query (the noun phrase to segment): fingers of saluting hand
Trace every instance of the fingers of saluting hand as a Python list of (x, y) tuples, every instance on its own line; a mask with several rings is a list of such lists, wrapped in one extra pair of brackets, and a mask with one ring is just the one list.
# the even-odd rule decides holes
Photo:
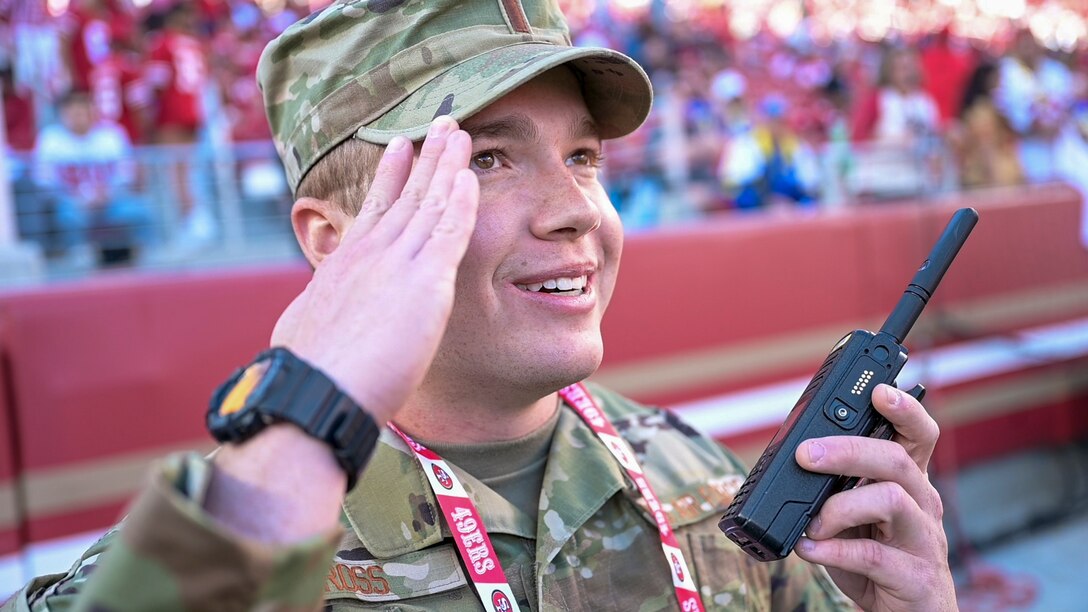
[(349, 236), (355, 236), (358, 242), (359, 237), (367, 235), (374, 226), (382, 219), (392, 206), (400, 197), (413, 166), (414, 150), (411, 142), (406, 137), (396, 137), (388, 144), (378, 165), (368, 193), (361, 205), (352, 228), (349, 232)]
[[(409, 222), (398, 242), (398, 248), (404, 248), (407, 256), (414, 257), (420, 254), (438, 253), (461, 256), (459, 247), (453, 252), (445, 253), (446, 249), (453, 247), (461, 243), (461, 238), (468, 238), (474, 225), (475, 203), (478, 199), (478, 183), (475, 174), (467, 168), (473, 145), (469, 136), (465, 131), (456, 131), (450, 134), (428, 187), (416, 213)], [(428, 244), (434, 247), (422, 251)]]
[[(435, 259), (441, 261), (460, 261), (467, 249), (475, 226), (479, 199), (479, 186), (476, 174), (468, 169), (459, 169), (454, 177), (453, 190), (447, 206), (434, 208), (441, 213), (435, 216), (437, 223), (430, 227), (430, 233), (416, 255), (416, 259)], [(443, 269), (451, 275), (447, 279), (451, 279), (456, 272), (454, 267)]]
[[(426, 253), (440, 260), (456, 262), (462, 257), (475, 222), (479, 190), (476, 175), (467, 169), (472, 147), (471, 139), (450, 117), (442, 116), (433, 121), (413, 166), (414, 150), (407, 138), (395, 137), (387, 147), (378, 166), (370, 189), (351, 228), (337, 249), (341, 256), (354, 262), (360, 258), (360, 251), (375, 252), (386, 250), (397, 259), (412, 259)], [(428, 270), (452, 278), (453, 269), (439, 266)]]
[[(467, 140), (467, 134), (456, 130), (458, 126), (453, 119), (444, 116), (435, 120), (431, 125), (418, 157), (403, 187), (388, 210), (370, 231), (367, 241), (379, 248), (388, 246), (400, 238), (403, 231), (424, 205), (428, 205), (446, 197), (454, 175), (457, 169), (466, 167), (469, 153), (464, 151), (463, 155), (450, 155), (448, 151), (451, 137), (456, 134)], [(463, 140), (454, 138), (456, 144)], [(441, 191), (440, 187), (445, 187), (445, 192)], [(431, 200), (425, 203), (426, 197)]]
[(893, 440), (903, 446), (922, 472), (928, 472), (928, 464), (939, 436), (939, 427), (918, 400), (908, 394), (889, 385), (881, 384), (874, 389), (872, 396), (873, 405), (892, 425), (897, 432)]

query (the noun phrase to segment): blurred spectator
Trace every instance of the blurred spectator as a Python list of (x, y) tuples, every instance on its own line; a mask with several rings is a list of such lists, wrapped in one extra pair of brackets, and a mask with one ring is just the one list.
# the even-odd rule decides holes
[(43, 193), (56, 198), (54, 210), (49, 211), (55, 221), (60, 249), (77, 258), (83, 256), (87, 245), (102, 264), (126, 263), (133, 259), (138, 245), (149, 231), (149, 215), (146, 207), (130, 190), (133, 175), (129, 141), (123, 129), (115, 123), (99, 121), (90, 95), (85, 92), (72, 92), (59, 101), (60, 123), (47, 126), (40, 134), (34, 152), (34, 180)]
[(93, 69), (105, 61), (110, 54), (112, 37), (115, 32), (132, 32), (135, 27), (135, 17), (119, 0), (73, 0), (60, 25), (61, 34), (63, 39), (62, 47), (66, 54), (64, 58), (68, 71), (71, 89), (83, 91), (90, 88), (89, 78)]
[(263, 14), (254, 4), (237, 3), (222, 22), (212, 41), (213, 57), (213, 73), (223, 94), (231, 132), (231, 141), (242, 142), (259, 140), (267, 141), (272, 138), (264, 112), (263, 101), (255, 79), (256, 69), (261, 52), (270, 38), (263, 30)]
[(1083, 211), (1081, 217), (1081, 242), (1088, 248), (1088, 73), (1082, 66), (1075, 78), (1074, 95), (1075, 101), (1072, 105), (1069, 118), (1065, 123), (1055, 143), (1054, 155), (1056, 162), (1055, 172), (1057, 176), (1071, 184), (1081, 192), (1083, 204)]
[(35, 113), (32, 97), (32, 92), (27, 88), (21, 87), (15, 83), (12, 70), (8, 67), (0, 71), (0, 85), (3, 89), (3, 105), (7, 142), (8, 146), (15, 150), (29, 150), (33, 147), (35, 138)]
[(226, 0), (195, 0), (196, 24), (195, 34), (205, 39), (210, 38), (215, 34), (221, 24), (229, 20), (234, 6), (254, 6), (248, 2), (242, 2)]
[[(643, 127), (621, 139), (605, 141), (604, 151), (607, 161), (604, 166), (605, 184), (611, 201), (619, 213), (626, 231), (636, 231), (655, 227), (661, 224), (667, 190), (667, 178), (664, 173), (664, 165), (648, 153), (661, 151), (663, 139), (662, 113), (658, 110), (652, 111)], [(657, 96), (653, 102), (655, 109), (663, 105), (663, 97)]]
[(1057, 137), (1068, 118), (1073, 99), (1073, 80), (1070, 71), (1061, 63), (1047, 56), (1043, 48), (1038, 44), (1030, 30), (1025, 29), (1018, 32), (1009, 55), (1001, 60), (999, 84), (995, 94), (996, 106), (1019, 136), (1019, 154), (1021, 167), (1027, 180), (1034, 182), (1055, 178), (1056, 162), (1054, 148)]
[(737, 209), (748, 210), (764, 208), (781, 201), (804, 205), (814, 203), (818, 174), (815, 156), (811, 150), (791, 129), (785, 119), (787, 104), (781, 96), (771, 94), (760, 105), (762, 121), (751, 130), (730, 140), (723, 162), (722, 172), (723, 182), (734, 194), (734, 203)]
[(688, 59), (678, 72), (673, 91), (677, 102), (682, 104), (683, 138), (677, 145), (686, 155), (686, 176), (683, 180), (685, 186), (684, 197), (691, 210), (705, 212), (722, 208), (725, 204), (717, 177), (717, 168), (720, 160), (723, 131), (722, 117), (717, 113), (712, 99), (705, 65), (693, 54), (689, 54)]
[(936, 104), (939, 115), (939, 125), (943, 127), (953, 120), (960, 116), (964, 92), (969, 79), (972, 75), (976, 61), (974, 51), (962, 41), (952, 36), (950, 28), (946, 26), (934, 34), (923, 44), (920, 54), (920, 60), (924, 87)]
[(1024, 180), (1017, 152), (1017, 138), (1005, 119), (997, 110), (994, 102), (993, 95), (999, 84), (1000, 75), (995, 64), (982, 61), (972, 73), (965, 92), (959, 114), (961, 124), (955, 135), (955, 147), (959, 160), (961, 184), (965, 187), (1004, 186), (1019, 184)]
[(120, 124), (125, 130), (131, 142), (135, 144), (143, 144), (146, 140), (148, 132), (154, 129), (149, 115), (152, 103), (150, 86), (144, 75), (143, 53), (140, 47), (140, 37), (134, 32), (119, 30), (112, 34), (110, 53), (105, 59), (91, 69), (88, 81), (100, 119)]
[[(202, 97), (209, 84), (207, 63), (203, 44), (198, 37), (198, 16), (191, 2), (178, 1), (170, 5), (163, 16), (163, 29), (157, 35), (151, 49), (147, 77), (155, 92), (155, 143), (163, 145), (177, 145), (193, 147), (198, 141), (205, 119)], [(180, 155), (176, 151), (167, 153), (172, 159), (170, 164), (183, 226), (178, 240), (187, 247), (195, 247), (212, 239), (216, 232), (215, 224), (206, 202), (200, 201), (196, 193), (195, 184), (206, 182), (194, 176), (186, 154)]]
[(944, 171), (939, 134), (939, 119), (937, 107), (931, 95), (922, 88), (920, 67), (917, 54), (913, 49), (889, 46), (885, 48), (881, 61), (876, 90), (867, 94), (867, 98), (860, 104), (855, 120), (855, 140), (869, 140), (857, 148), (858, 161), (850, 180), (852, 193), (864, 199), (884, 199), (918, 195), (939, 185)]
[(717, 112), (721, 119), (726, 138), (746, 133), (752, 128), (752, 122), (744, 96), (747, 90), (747, 81), (744, 76), (734, 69), (725, 69), (716, 74), (711, 83), (711, 94), (717, 105)]
[(934, 99), (922, 86), (922, 75), (917, 53), (909, 48), (890, 48), (884, 56), (876, 94), (876, 106), (872, 136), (874, 140), (890, 143), (910, 144), (919, 139), (937, 133), (939, 125), (939, 113)]
[(822, 183), (821, 198), (824, 205), (834, 206), (841, 205), (850, 199), (848, 188), (856, 162), (850, 132), (850, 120), (851, 92), (844, 80), (837, 74), (833, 74), (829, 81), (825, 84), (822, 92), (827, 104), (825, 117), (826, 135), (826, 145), (822, 157)]

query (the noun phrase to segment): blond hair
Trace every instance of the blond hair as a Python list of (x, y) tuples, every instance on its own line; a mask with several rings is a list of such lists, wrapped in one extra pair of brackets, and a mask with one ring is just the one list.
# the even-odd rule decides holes
[(336, 146), (316, 162), (309, 172), (303, 178), (296, 192), (296, 198), (309, 197), (328, 201), (334, 203), (343, 211), (353, 216), (357, 214), (366, 195), (369, 190), (378, 164), (385, 150), (385, 146), (363, 141), (353, 138), (349, 138)]

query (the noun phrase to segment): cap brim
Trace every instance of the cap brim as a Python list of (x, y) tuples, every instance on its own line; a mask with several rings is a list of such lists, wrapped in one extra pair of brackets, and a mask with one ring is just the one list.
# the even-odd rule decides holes
[(581, 83), (587, 107), (596, 122), (602, 138), (615, 138), (631, 133), (646, 119), (652, 103), (652, 89), (648, 77), (636, 62), (623, 54), (609, 49), (568, 47), (539, 43), (524, 43), (498, 48), (464, 61), (432, 79), (379, 118), (357, 130), (355, 138), (384, 145), (396, 136), (404, 136), (414, 141), (424, 138), (431, 120), (440, 115), (448, 115), (459, 121), (464, 120), (518, 87), (550, 69), (565, 64), (571, 67)]

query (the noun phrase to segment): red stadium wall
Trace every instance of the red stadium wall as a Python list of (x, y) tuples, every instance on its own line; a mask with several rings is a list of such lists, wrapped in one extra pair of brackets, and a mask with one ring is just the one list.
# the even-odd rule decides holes
[[(1088, 319), (1088, 251), (1077, 241), (1082, 211), (1078, 196), (1067, 187), (1052, 186), (968, 196), (963, 199), (856, 209), (828, 216), (724, 218), (696, 226), (629, 237), (620, 282), (605, 325), (607, 357), (596, 379), (640, 399), (672, 407), (701, 398), (721, 397), (811, 374), (838, 337), (853, 329), (878, 327), (955, 208), (968, 204), (980, 209), (980, 223), (908, 341), (913, 354), (993, 338), (1015, 337), (1022, 329)], [(179, 448), (211, 448), (201, 423), (208, 396), (225, 375), (263, 348), (278, 313), (305, 284), (309, 270), (301, 265), (160, 276), (126, 275), (69, 286), (0, 294), (0, 416), (0, 556), (33, 542), (106, 526), (115, 520), (153, 458)], [(1088, 431), (1088, 356), (1076, 354), (931, 387), (928, 402), (949, 440), (940, 459), (961, 465), (1027, 447), (1083, 439)], [(750, 460), (775, 431), (773, 423), (713, 431)]]
[[(629, 241), (617, 293), (605, 323), (607, 361), (595, 379), (643, 400), (667, 406), (812, 374), (835, 342), (852, 328), (878, 329), (955, 209), (968, 204), (980, 210), (981, 220), (906, 342), (913, 352), (1004, 337), (1015, 343), (1019, 332), (1060, 322), (1088, 320), (1088, 249), (1078, 241), (1083, 215), (1079, 194), (1060, 184), (1009, 191), (982, 192), (920, 204), (899, 204), (844, 211), (842, 215), (784, 219), (762, 217), (721, 219), (696, 228), (643, 235)], [(1088, 357), (1084, 352), (1013, 372), (984, 375), (939, 388), (929, 385), (927, 401), (950, 441), (955, 433), (955, 453), (943, 455), (946, 464), (961, 466), (1025, 447), (1064, 442), (1087, 431)], [(750, 461), (756, 459), (777, 425), (719, 435)]]
[[(32, 542), (112, 524), (152, 459), (175, 449), (211, 447), (201, 421), (202, 409), (215, 385), (264, 346), (278, 313), (306, 282), (308, 272), (293, 265), (287, 268), (177, 275), (163, 278), (136, 275), (101, 279), (76, 285), (10, 294), (0, 299), (0, 334), (7, 371), (3, 383), (9, 387), (13, 419), (0, 425), (10, 427), (18, 441), (23, 532)], [(15, 483), (0, 481), (0, 501)], [(0, 524), (0, 535), (13, 527), (11, 520)]]
[[(964, 204), (980, 209), (981, 220), (906, 344), (917, 347), (919, 341), (944, 342), (955, 332), (987, 335), (1088, 314), (1088, 252), (1078, 241), (1081, 213), (1078, 195), (1061, 185), (922, 205), (894, 205), (846, 211), (843, 215), (784, 220), (761, 217), (708, 223), (693, 231), (672, 231), (638, 236), (627, 244), (618, 292), (605, 322), (607, 357), (602, 379), (621, 388), (638, 389), (642, 397), (666, 404), (795, 374), (811, 373), (838, 338), (858, 325), (872, 329), (880, 325), (955, 209)], [(672, 377), (654, 371), (672, 367), (677, 359), (694, 354), (709, 355), (702, 361), (687, 359), (694, 367)], [(742, 353), (751, 347), (759, 355), (754, 359)], [(716, 351), (722, 363), (712, 362)]]

